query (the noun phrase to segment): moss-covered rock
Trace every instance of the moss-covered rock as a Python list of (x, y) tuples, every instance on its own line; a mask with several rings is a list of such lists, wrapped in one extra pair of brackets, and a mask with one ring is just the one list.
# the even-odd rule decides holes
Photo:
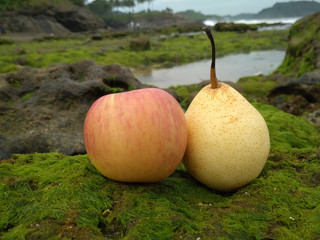
[(258, 28), (258, 26), (254, 25), (245, 24), (241, 23), (227, 22), (220, 22), (216, 24), (215, 23), (214, 30), (220, 32), (227, 31), (242, 32), (240, 33), (246, 32), (250, 30), (251, 31), (256, 31)]
[(303, 119), (283, 112), (271, 106), (260, 103), (253, 103), (266, 120), (270, 131), (271, 141), (271, 153), (264, 169), (258, 178), (248, 185), (233, 193), (226, 194), (205, 187), (192, 178), (182, 164), (169, 178), (158, 183), (146, 184), (119, 183), (103, 177), (93, 166), (86, 155), (68, 156), (57, 153), (50, 153), (21, 155), (15, 154), (9, 159), (0, 163), (0, 238), (5, 240), (10, 239), (158, 239), (300, 239), (318, 239), (320, 235), (320, 190), (318, 186), (320, 182), (320, 130)]
[(303, 18), (299, 20), (290, 28), (288, 46), (285, 58), (284, 60), (277, 70), (277, 72), (293, 77), (299, 77), (304, 73), (312, 71), (317, 68), (320, 68), (320, 14), (319, 12), (308, 17)]
[(73, 64), (60, 64), (41, 69), (29, 68), (23, 68), (16, 73), (0, 75), (0, 107), (1, 111), (0, 118), (0, 160), (10, 157), (14, 153), (50, 152), (55, 151), (69, 155), (86, 153), (83, 140), (83, 123), (87, 112), (92, 103), (101, 96), (112, 93), (127, 91), (145, 87), (134, 76), (128, 68), (120, 65), (112, 65), (102, 66), (98, 65), (92, 61), (81, 61)]
[(145, 38), (136, 38), (138, 39), (134, 39), (130, 41), (129, 48), (132, 51), (140, 51), (149, 50), (151, 45), (150, 44), (150, 40)]
[(6, 38), (0, 38), (0, 45), (10, 45), (14, 44), (14, 41), (11, 40)]

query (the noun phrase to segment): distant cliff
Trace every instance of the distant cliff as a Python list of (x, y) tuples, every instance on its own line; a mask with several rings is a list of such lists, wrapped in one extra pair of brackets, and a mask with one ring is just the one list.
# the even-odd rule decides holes
[(229, 15), (225, 16), (211, 15), (207, 15), (191, 10), (182, 11), (177, 13), (178, 14), (188, 18), (199, 20), (203, 21), (207, 19), (213, 19), (217, 21), (225, 21), (226, 19), (230, 20), (249, 19), (261, 19), (280, 18), (299, 17), (303, 17), (308, 16), (320, 11), (320, 3), (317, 1), (288, 1), (290, 2), (275, 3), (272, 7), (266, 8), (257, 13), (243, 13), (233, 16)]
[(272, 18), (293, 17), (302, 17), (310, 15), (319, 11), (320, 11), (320, 3), (315, 1), (293, 1), (289, 2), (275, 3), (272, 7), (264, 9), (257, 14), (256, 13), (255, 18)]
[(92, 13), (88, 9), (70, 4), (66, 4), (62, 6), (55, 6), (54, 4), (48, 5), (43, 4), (35, 8), (30, 8), (2, 11), (0, 13), (0, 23), (4, 25), (8, 33), (43, 33), (66, 34), (72, 32), (76, 32), (93, 31), (99, 29), (104, 28), (105, 24), (101, 21)]

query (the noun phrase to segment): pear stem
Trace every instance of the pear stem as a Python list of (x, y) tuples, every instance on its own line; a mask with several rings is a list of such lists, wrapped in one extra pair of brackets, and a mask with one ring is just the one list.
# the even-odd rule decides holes
[(204, 27), (203, 30), (207, 35), (210, 40), (212, 48), (212, 59), (210, 72), (210, 76), (211, 88), (214, 88), (212, 89), (218, 88), (219, 85), (218, 82), (216, 75), (215, 66), (215, 62), (216, 58), (215, 53), (215, 44), (213, 36), (209, 27)]

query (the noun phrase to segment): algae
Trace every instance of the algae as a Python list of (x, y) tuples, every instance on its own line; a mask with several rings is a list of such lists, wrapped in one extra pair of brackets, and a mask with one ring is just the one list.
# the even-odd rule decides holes
[(67, 156), (57, 153), (14, 154), (11, 158), (0, 163), (0, 239), (7, 239), (318, 239), (320, 235), (320, 148), (320, 130), (302, 118), (285, 113), (271, 106), (261, 103), (253, 103), (265, 118), (269, 127), (271, 140), (271, 152), (265, 167), (259, 177), (248, 185), (232, 193), (223, 193), (207, 188), (192, 178), (182, 164), (169, 178), (157, 183), (144, 184), (120, 183), (106, 178), (99, 174), (90, 162), (87, 155)]
[(255, 99), (260, 98), (267, 95), (276, 85), (277, 87), (277, 82), (272, 80), (262, 81), (260, 80), (264, 77), (262, 76), (248, 76), (250, 77), (245, 77), (241, 78), (237, 81), (237, 85), (245, 87), (244, 88), (244, 93), (243, 93), (247, 98), (251, 99)]
[[(150, 39), (150, 49), (142, 52), (130, 50), (130, 42), (137, 37), (126, 34), (118, 38), (104, 38), (100, 41), (93, 41), (87, 36), (71, 39), (42, 39), (42, 41), (22, 42), (14, 43), (11, 45), (0, 45), (0, 66), (5, 66), (0, 69), (0, 73), (12, 72), (17, 70), (20, 66), (16, 63), (17, 55), (17, 49), (26, 49), (24, 61), (26, 66), (33, 67), (46, 67), (53, 64), (64, 63), (71, 63), (83, 60), (90, 59), (100, 64), (106, 65), (113, 64), (118, 64), (136, 68), (144, 68), (149, 66), (156, 67), (166, 67), (178, 64), (188, 63), (198, 60), (210, 58), (210, 46), (203, 33), (196, 34), (192, 37), (184, 35), (177, 37), (166, 36), (164, 40), (153, 33), (141, 33), (140, 39)], [(285, 37), (289, 31), (264, 31), (262, 32), (249, 32), (245, 34), (235, 33), (229, 32), (217, 34), (216, 41), (219, 46), (219, 50), (216, 56), (221, 56), (232, 53), (239, 52), (248, 52), (254, 50), (277, 49), (282, 49), (286, 47), (287, 43)]]
[(276, 72), (281, 73), (287, 75), (291, 77), (299, 77), (303, 74), (311, 71), (315, 69), (317, 64), (316, 55), (317, 49), (320, 43), (319, 24), (320, 14), (317, 13), (310, 16), (303, 18), (299, 20), (290, 28), (289, 32), (289, 36), (288, 46), (285, 58), (281, 65), (277, 68)]
[(34, 96), (35, 92), (30, 92), (28, 93), (27, 93), (21, 97), (21, 101), (24, 102), (25, 102), (29, 99)]

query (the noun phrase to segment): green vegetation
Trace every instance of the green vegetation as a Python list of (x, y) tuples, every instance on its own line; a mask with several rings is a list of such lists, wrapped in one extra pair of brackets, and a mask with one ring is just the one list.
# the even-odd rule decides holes
[(169, 88), (175, 90), (181, 100), (180, 99), (180, 104), (182, 108), (186, 110), (188, 108), (189, 102), (189, 97), (201, 90), (203, 86), (198, 84), (191, 84), (189, 85), (180, 86), (182, 85), (172, 86)]
[(0, 41), (0, 45), (10, 45), (15, 43), (12, 41), (12, 40), (4, 38), (1, 38)]
[(13, 239), (187, 239), (318, 239), (320, 235), (320, 187), (320, 155), (319, 151), (320, 137), (320, 130), (303, 119), (283, 112), (273, 107), (259, 103), (253, 103), (266, 119), (270, 131), (271, 141), (271, 153), (264, 169), (259, 178), (243, 188), (231, 194), (224, 194), (205, 187), (193, 179), (182, 165), (170, 177), (159, 183), (145, 184), (129, 184), (116, 182), (101, 176), (91, 164), (86, 155), (70, 156), (54, 153), (14, 155), (8, 160), (0, 163), (0, 238), (4, 240)]
[(187, 11), (177, 12), (178, 16), (179, 15), (189, 18), (199, 21), (203, 21), (208, 19), (208, 16), (203, 14), (203, 13), (192, 10), (185, 10)]
[[(132, 14), (132, 10), (135, 6), (139, 4), (143, 4), (147, 3), (149, 8), (152, 0), (124, 0), (120, 1), (104, 0), (95, 0), (91, 2), (85, 7), (87, 8), (102, 20), (109, 26), (116, 28), (122, 27), (122, 28), (127, 26), (128, 22), (133, 21), (137, 21), (136, 17), (140, 14)], [(154, 12), (151, 13), (150, 8), (148, 11), (150, 17), (158, 13)], [(119, 7), (120, 11), (129, 10), (129, 13), (119, 13)]]
[(38, 7), (44, 8), (48, 5), (53, 6), (59, 6), (73, 4), (80, 6), (84, 6), (84, 0), (2, 0), (0, 3), (0, 10), (16, 9), (29, 8), (40, 8)]
[(237, 81), (237, 85), (245, 87), (244, 88), (244, 95), (248, 98), (252, 99), (256, 99), (267, 95), (270, 91), (273, 88), (277, 85), (276, 81), (269, 80), (265, 81), (261, 81), (262, 77), (263, 76), (250, 76), (248, 77), (244, 77), (240, 79)]
[[(262, 82), (261, 77), (248, 77), (240, 80), (238, 84), (244, 87), (244, 93), (266, 120), (270, 132), (271, 150), (267, 163), (259, 177), (248, 185), (233, 193), (222, 193), (205, 187), (192, 178), (182, 164), (178, 168), (170, 177), (158, 183), (142, 184), (119, 183), (103, 177), (92, 165), (87, 155), (67, 156), (57, 153), (14, 154), (11, 158), (0, 162), (0, 239), (6, 240), (17, 239), (46, 239), (51, 240), (66, 239), (203, 239), (320, 239), (320, 129), (303, 118), (288, 114), (269, 105), (254, 101), (266, 94), (276, 84), (272, 80)], [(210, 44), (204, 34), (196, 34), (192, 37), (183, 35), (172, 38), (169, 34), (180, 31), (178, 27), (158, 30), (155, 35), (168, 34), (165, 36), (153, 36), (141, 32), (139, 36), (126, 32), (105, 32), (102, 41), (93, 41), (88, 36), (72, 39), (45, 38), (40, 41), (14, 43), (10, 45), (0, 45), (0, 73), (15, 72), (21, 67), (17, 59), (23, 55), (24, 65), (32, 67), (43, 67), (59, 63), (70, 63), (89, 58), (101, 64), (119, 64), (138, 69), (175, 65), (211, 57)], [(230, 53), (279, 48), (285, 48), (287, 31), (265, 31), (242, 34), (233, 32), (218, 33), (215, 37), (218, 57)], [(291, 30), (296, 38), (290, 39), (287, 57), (277, 71), (289, 75), (298, 75), (313, 69), (315, 51), (309, 41), (312, 37), (305, 33), (297, 33), (301, 26), (296, 25)], [(189, 96), (203, 87), (199, 84), (173, 87), (181, 99), (180, 105), (187, 110)], [(140, 38), (150, 39), (150, 49), (142, 52), (130, 50), (130, 41)], [(110, 92), (119, 92), (131, 90), (117, 87), (110, 84)], [(25, 102), (32, 97), (34, 93), (27, 93), (21, 96), (21, 101)], [(116, 80), (116, 76), (110, 76), (103, 81), (110, 83)], [(10, 87), (19, 87), (22, 83), (9, 81)], [(302, 51), (304, 45), (312, 47)], [(79, 76), (78, 82), (83, 81), (83, 76)]]
[(33, 96), (34, 96), (35, 93), (33, 92), (29, 92), (31, 93), (28, 93), (22, 96), (21, 101), (24, 102), (25, 102)]
[(290, 29), (290, 40), (289, 38), (287, 53), (284, 60), (280, 66), (278, 67), (277, 72), (293, 77), (298, 77), (307, 72), (314, 70), (316, 66), (316, 46), (320, 46), (320, 33), (318, 28), (318, 24), (320, 20), (320, 14), (315, 14), (308, 17), (301, 19), (294, 24)]
[(254, 102), (253, 104), (260, 112), (265, 119), (267, 123), (269, 130), (271, 138), (271, 150), (281, 152), (309, 152), (316, 148), (320, 146), (320, 130), (318, 126), (312, 125), (305, 119), (301, 117), (297, 117), (279, 110), (273, 106)]
[(222, 20), (222, 22), (224, 18), (223, 16), (215, 15), (206, 15), (200, 12), (192, 10), (184, 10), (186, 11), (177, 12), (176, 14), (202, 22), (203, 21), (209, 19)]
[[(192, 37), (181, 35), (178, 37), (165, 36), (164, 39), (159, 36), (150, 37), (150, 34), (140, 34), (139, 38), (150, 38), (150, 50), (145, 50), (142, 55), (140, 51), (131, 51), (129, 47), (130, 41), (136, 38), (134, 35), (124, 35), (118, 38), (109, 38), (109, 33), (106, 33), (104, 39), (100, 41), (95, 41), (88, 39), (85, 35), (81, 38), (71, 39), (54, 39), (50, 40), (46, 38), (41, 41), (25, 42), (16, 43), (11, 45), (0, 45), (0, 73), (16, 71), (19, 67), (16, 63), (18, 56), (17, 52), (23, 50), (24, 53), (26, 66), (35, 67), (46, 67), (53, 64), (64, 63), (71, 63), (85, 59), (90, 59), (104, 65), (113, 64), (120, 64), (136, 68), (169, 66), (168, 62), (175, 65), (186, 63), (211, 57), (210, 45), (203, 34), (197, 34)], [(250, 32), (246, 34), (233, 33), (231, 32), (220, 33), (215, 36), (216, 43), (218, 47), (217, 56), (221, 56), (232, 53), (239, 52), (248, 52), (254, 50), (262, 50), (280, 48), (286, 48), (286, 43), (285, 38), (288, 31), (265, 31), (263, 32)]]

